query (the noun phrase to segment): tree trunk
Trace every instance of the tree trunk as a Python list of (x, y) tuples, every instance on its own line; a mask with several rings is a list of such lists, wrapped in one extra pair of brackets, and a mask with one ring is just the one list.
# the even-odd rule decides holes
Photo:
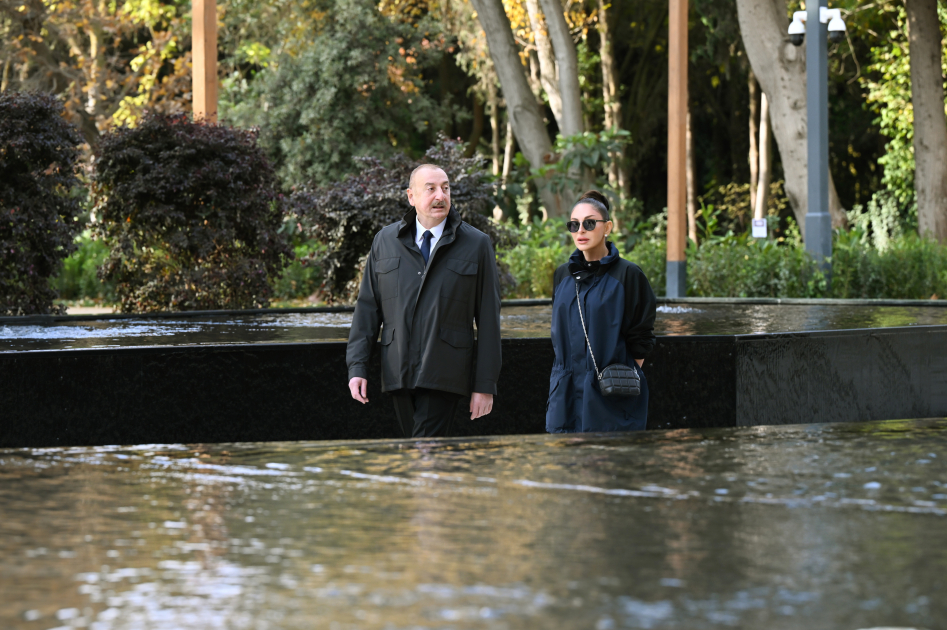
[(556, 61), (553, 49), (549, 39), (545, 20), (539, 6), (538, 0), (526, 0), (527, 12), (536, 48), (539, 70), (539, 81), (546, 94), (549, 104), (557, 123), (561, 128), (562, 122), (562, 105)]
[(546, 22), (556, 59), (562, 103), (562, 118), (559, 122), (560, 132), (564, 137), (582, 133), (584, 129), (582, 110), (581, 90), (579, 82), (577, 55), (575, 45), (570, 32), (559, 0), (539, 0), (546, 18)]
[(686, 195), (688, 238), (698, 244), (696, 220), (697, 209), (696, 178), (696, 172), (693, 145), (693, 139), (691, 127), (691, 115), (688, 105), (688, 111), (686, 119), (686, 136), (685, 140), (686, 144)]
[(759, 141), (759, 164), (758, 185), (755, 197), (754, 218), (761, 219), (766, 217), (772, 166), (771, 135), (771, 129), (769, 113), (770, 109), (768, 97), (764, 92), (761, 96)]
[(474, 102), (473, 113), (473, 127), (464, 153), (467, 158), (473, 157), (479, 145), (484, 129), (484, 104), (478, 95), (474, 93), (473, 98)]
[[(807, 210), (807, 149), (806, 74), (804, 49), (794, 46), (785, 39), (788, 22), (786, 0), (736, 0), (739, 22), (744, 45), (754, 73), (762, 89), (769, 97), (771, 130), (778, 146), (785, 175), (785, 189), (801, 231), (805, 233), (805, 217)], [(833, 227), (843, 227), (846, 223), (845, 211), (841, 206), (830, 172), (829, 177), (829, 208)]]
[[(539, 106), (526, 78), (513, 35), (509, 19), (506, 14), (501, 0), (471, 0), (486, 38), (490, 55), (499, 78), (513, 130), (520, 146), (533, 169), (538, 169), (550, 159), (552, 147)], [(571, 207), (571, 202), (552, 192), (546, 182), (538, 181), (537, 186), (548, 216), (563, 216)]]
[(2, 78), (0, 78), (0, 92), (6, 91), (9, 85), (9, 79), (10, 71), (12, 63), (12, 59), (7, 58), (3, 65)]
[(750, 207), (755, 209), (758, 182), (759, 162), (758, 137), (759, 95), (758, 83), (751, 68), (748, 73), (749, 103), (749, 153), (748, 158), (750, 178)]
[(495, 82), (491, 76), (487, 83), (487, 96), (491, 128), (492, 173), (495, 177), (499, 175), (501, 166), (500, 149), (500, 134), (499, 101)]
[(940, 23), (937, 12), (937, 0), (906, 0), (911, 80), (911, 91), (914, 114), (915, 187), (918, 213), (918, 228), (921, 236), (931, 236), (942, 242), (947, 242), (947, 121), (945, 117)]
[[(614, 56), (608, 19), (607, 5), (605, 0), (599, 0), (598, 13), (598, 29), (600, 37), (600, 52), (603, 90), (604, 112), (604, 125), (607, 130), (617, 130), (621, 124), (621, 103), (619, 99)], [(629, 195), (628, 186), (622, 166), (624, 159), (624, 149), (610, 154), (611, 161), (608, 173), (609, 186), (619, 191), (620, 199), (627, 199)]]
[(505, 189), (511, 168), (515, 144), (515, 138), (511, 120), (508, 118), (506, 129), (506, 138), (501, 177), (501, 184)]

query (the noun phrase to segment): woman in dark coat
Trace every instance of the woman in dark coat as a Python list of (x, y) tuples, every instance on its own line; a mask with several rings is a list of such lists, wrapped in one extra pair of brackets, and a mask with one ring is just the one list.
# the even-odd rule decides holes
[[(557, 269), (554, 276), (552, 315), (552, 340), (555, 352), (547, 404), (546, 428), (549, 433), (628, 431), (646, 429), (649, 388), (641, 367), (655, 343), (653, 328), (656, 311), (656, 299), (647, 278), (637, 265), (621, 258), (616, 248), (607, 238), (612, 229), (607, 198), (596, 190), (584, 194), (574, 206), (568, 226), (577, 248), (568, 261)], [(588, 348), (577, 301), (577, 286), (589, 339), (599, 369), (617, 363), (628, 365), (639, 372), (641, 395), (629, 397), (602, 396)]]

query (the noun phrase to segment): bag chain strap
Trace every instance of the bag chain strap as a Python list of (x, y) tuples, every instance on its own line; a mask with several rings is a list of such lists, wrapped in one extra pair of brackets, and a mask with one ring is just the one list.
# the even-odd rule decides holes
[(591, 346), (585, 324), (584, 319), (582, 304), (579, 292), (579, 282), (576, 280), (575, 284), (577, 300), (577, 304), (583, 329), (585, 336), (589, 353), (592, 359), (594, 368), (598, 379), (600, 382), (602, 379), (602, 374), (598, 371), (597, 364), (591, 349)]

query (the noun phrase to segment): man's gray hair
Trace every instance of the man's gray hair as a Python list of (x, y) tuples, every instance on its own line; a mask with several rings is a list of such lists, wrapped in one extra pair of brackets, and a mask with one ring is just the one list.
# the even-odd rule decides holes
[(429, 168), (434, 169), (441, 170), (446, 173), (443, 168), (434, 164), (426, 163), (418, 166), (413, 170), (410, 176), (408, 184), (408, 189), (413, 189), (415, 181), (416, 174), (421, 170)]

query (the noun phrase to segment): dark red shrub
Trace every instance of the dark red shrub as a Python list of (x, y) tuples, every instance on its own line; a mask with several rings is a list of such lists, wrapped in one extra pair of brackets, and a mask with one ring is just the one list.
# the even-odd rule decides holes
[[(362, 171), (328, 187), (296, 189), (291, 198), (292, 208), (304, 229), (315, 239), (327, 247), (325, 255), (317, 263), (323, 266), (323, 297), (328, 301), (352, 302), (357, 295), (361, 272), (376, 233), (387, 225), (400, 221), (410, 209), (405, 192), (413, 169), (420, 163), (402, 154), (385, 161), (370, 157), (356, 158)], [(493, 185), (481, 159), (464, 157), (462, 144), (441, 135), (422, 161), (435, 164), (443, 168), (450, 179), (452, 204), (464, 220), (491, 237), (494, 246), (511, 246), (512, 234), (487, 218), (495, 205)], [(501, 280), (513, 281), (501, 266)]]
[(80, 190), (75, 168), (78, 156), (79, 134), (64, 118), (62, 104), (52, 95), (4, 91), (0, 95), (0, 315), (19, 315), (63, 312), (63, 308), (54, 306), (55, 291), (49, 286), (49, 278), (57, 273), (63, 261), (75, 248), (74, 239), (81, 226), (75, 221), (80, 211)]
[(272, 291), (269, 280), (277, 278), (293, 254), (281, 230), (285, 206), (269, 161), (258, 147), (256, 132), (192, 122), (186, 116), (148, 115), (134, 128), (118, 128), (103, 139), (94, 170), (93, 196), (97, 221), (95, 233), (110, 245), (110, 255), (100, 271), (101, 278), (115, 281), (123, 312), (256, 308), (268, 306)]

